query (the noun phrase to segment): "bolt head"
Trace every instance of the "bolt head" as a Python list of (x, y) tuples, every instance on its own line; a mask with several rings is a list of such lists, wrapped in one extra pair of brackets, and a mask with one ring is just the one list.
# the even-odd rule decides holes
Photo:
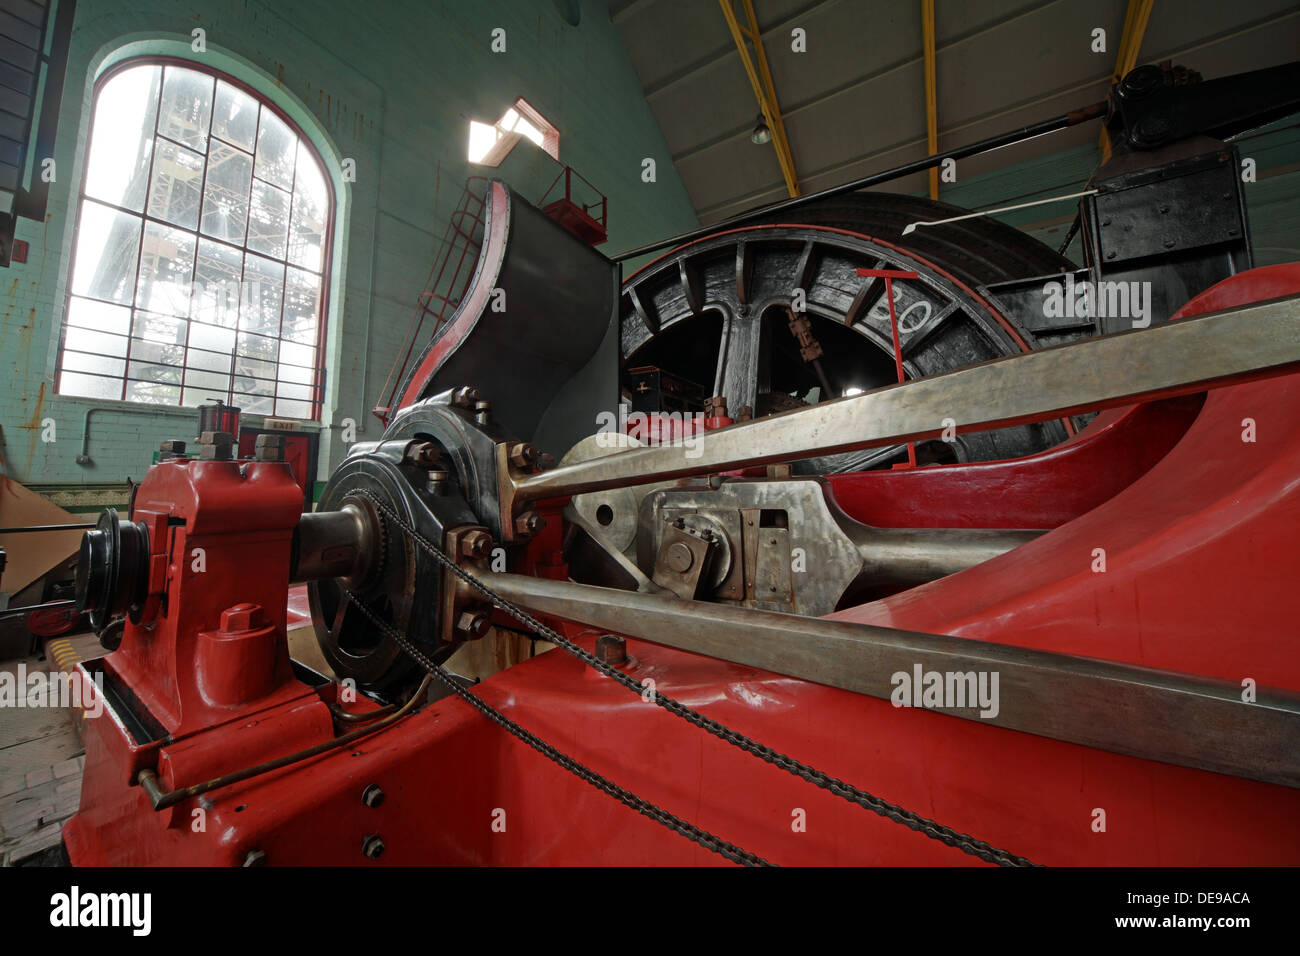
[(432, 442), (420, 442), (410, 445), (406, 452), (406, 457), (409, 462), (419, 467), (428, 469), (433, 468), (439, 464), (441, 457), (438, 446)]
[(460, 616), (457, 623), (457, 629), (475, 638), (479, 638), (485, 635), (490, 627), (490, 619), (488, 615), (472, 611), (464, 611)]
[(599, 636), (595, 645), (595, 656), (602, 662), (616, 666), (626, 663), (628, 659), (625, 639), (621, 636), (609, 634)]
[(531, 444), (520, 442), (513, 445), (509, 450), (508, 458), (512, 466), (519, 469), (529, 468), (538, 460), (538, 449)]
[(363, 855), (369, 859), (376, 860), (383, 854), (386, 848), (384, 841), (378, 834), (372, 834), (365, 837), (363, 841), (362, 848)]
[(545, 527), (546, 521), (535, 511), (528, 511), (519, 515), (515, 520), (515, 531), (518, 536), (529, 536), (537, 534)]
[(491, 548), (492, 542), (491, 534), (484, 530), (478, 529), (467, 532), (460, 540), (460, 551), (462, 556), (470, 558), (481, 558), (487, 556)]
[(249, 603), (243, 603), (225, 609), (221, 615), (221, 630), (228, 633), (249, 630), (262, 626), (263, 619), (261, 605)]
[(480, 390), (473, 386), (465, 386), (456, 390), (453, 394), (452, 401), (454, 405), (466, 408), (473, 408), (482, 398)]
[(363, 805), (370, 808), (377, 808), (385, 801), (385, 795), (382, 789), (376, 784), (370, 784), (364, 790), (361, 797)]

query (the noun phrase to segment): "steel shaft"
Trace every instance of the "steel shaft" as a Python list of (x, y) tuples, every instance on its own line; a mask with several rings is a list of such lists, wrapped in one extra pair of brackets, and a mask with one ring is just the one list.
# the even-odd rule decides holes
[(833, 454), (857, 449), (1007, 426), (1195, 392), (1240, 381), (1285, 373), (1300, 367), (1300, 295), (1205, 314), (1148, 329), (1125, 332), (1013, 356), (696, 435), (689, 446), (678, 444), (643, 447), (564, 466), (515, 481), (512, 505), (629, 485), (712, 473), (747, 466)]

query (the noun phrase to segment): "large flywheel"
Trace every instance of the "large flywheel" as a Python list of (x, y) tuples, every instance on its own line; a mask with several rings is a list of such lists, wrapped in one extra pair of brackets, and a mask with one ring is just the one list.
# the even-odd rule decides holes
[[(621, 351), (624, 393), (637, 411), (702, 411), (708, 399), (724, 398), (731, 417), (757, 417), (889, 384), (898, 380), (885, 279), (859, 277), (858, 269), (907, 271), (917, 278), (892, 280), (893, 300), (905, 377), (920, 378), (1039, 347), (1033, 335), (1006, 316), (979, 290), (988, 284), (1070, 270), (1074, 265), (1039, 242), (1000, 222), (979, 219), (902, 234), (908, 223), (941, 219), (963, 212), (945, 204), (894, 194), (861, 193), (812, 205), (795, 213), (799, 224), (770, 223), (723, 231), (674, 250), (631, 276), (623, 285), (621, 305)], [(1068, 434), (1063, 422), (1053, 421), (963, 436), (955, 443), (933, 446), (952, 460), (987, 460), (1027, 455), (1061, 442)], [(891, 463), (901, 454), (895, 447), (799, 463), (803, 472), (845, 471)], [(800, 301), (819, 357), (811, 362), (789, 323)]]

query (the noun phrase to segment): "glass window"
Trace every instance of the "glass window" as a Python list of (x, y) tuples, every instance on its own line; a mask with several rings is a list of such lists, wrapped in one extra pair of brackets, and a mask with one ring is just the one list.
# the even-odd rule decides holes
[(320, 418), (328, 224), (332, 214), (332, 196), (322, 163), (302, 135), (270, 106), (220, 74), (170, 63), (138, 62), (110, 74), (97, 89), (84, 184), (80, 200), (72, 274), (59, 355), (58, 391), (65, 395), (166, 404), (197, 405), (216, 397), (251, 413), (309, 419)]

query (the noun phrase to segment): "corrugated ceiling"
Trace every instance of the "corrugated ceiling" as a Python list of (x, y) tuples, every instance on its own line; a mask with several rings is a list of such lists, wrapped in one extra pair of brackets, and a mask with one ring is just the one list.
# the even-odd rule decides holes
[[(756, 12), (802, 191), (813, 192), (926, 155), (921, 0), (755, 0)], [(1127, 0), (1020, 2), (1014, 0), (936, 0), (936, 56), (939, 150), (951, 148), (1103, 99), (1119, 47)], [(775, 151), (749, 141), (759, 108), (716, 0), (610, 0), (608, 5), (702, 223), (708, 224), (787, 196)], [(1291, 0), (1156, 0), (1140, 51), (1139, 64), (1172, 58), (1209, 78), (1283, 63), (1300, 56), (1300, 6)], [(1098, 124), (1094, 123), (963, 162), (958, 175), (973, 175), (1097, 140)], [(896, 191), (921, 192), (928, 187), (921, 175), (888, 186)], [(807, 32), (807, 53), (791, 52), (791, 31), (798, 26)], [(1092, 31), (1099, 26), (1107, 30), (1107, 53), (1091, 52)]]

